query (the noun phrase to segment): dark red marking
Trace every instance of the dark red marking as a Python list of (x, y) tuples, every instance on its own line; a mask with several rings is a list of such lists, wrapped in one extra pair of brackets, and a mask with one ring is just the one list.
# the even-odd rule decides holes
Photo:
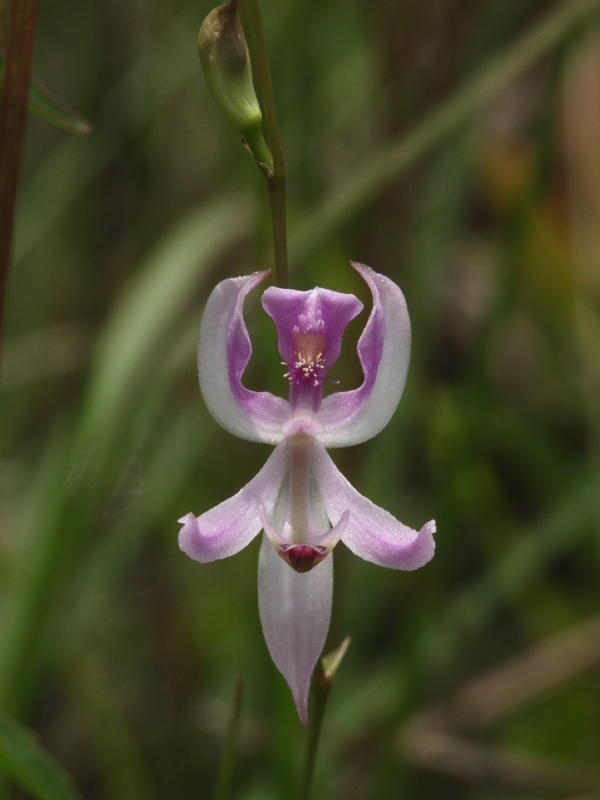
[(279, 555), (296, 571), (300, 573), (304, 573), (309, 571), (326, 557), (329, 551), (328, 548), (321, 546), (299, 545), (280, 545), (278, 548)]

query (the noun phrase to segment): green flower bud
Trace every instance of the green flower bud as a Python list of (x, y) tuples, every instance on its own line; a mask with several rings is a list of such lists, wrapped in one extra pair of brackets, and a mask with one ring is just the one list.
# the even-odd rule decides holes
[(271, 170), (274, 161), (262, 134), (262, 116), (258, 100), (254, 89), (250, 57), (237, 7), (237, 0), (231, 2), (213, 9), (204, 20), (198, 35), (199, 55), (208, 87), (215, 100), (240, 132), (257, 161)]

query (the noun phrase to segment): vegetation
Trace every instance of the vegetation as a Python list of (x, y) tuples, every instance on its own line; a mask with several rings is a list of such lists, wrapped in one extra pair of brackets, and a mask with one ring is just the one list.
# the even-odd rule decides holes
[[(415, 574), (382, 570), (337, 547), (331, 650), (349, 633), (353, 638), (327, 703), (313, 797), (509, 800), (600, 796), (597, 665), (600, 649), (597, 584), (600, 477), (599, 373), (600, 63), (598, 1), (489, 0), (322, 3), (262, 1), (262, 8), (287, 171), (291, 286), (305, 289), (317, 284), (367, 297), (347, 261), (360, 260), (398, 281), (406, 296), (414, 328), (412, 361), (405, 396), (391, 425), (371, 443), (331, 453), (356, 488), (412, 526), (437, 519), (437, 557)], [(205, 299), (216, 280), (261, 268), (271, 260), (267, 198), (261, 177), (204, 86), (196, 50), (196, 30), (212, 5), (181, 0), (160, 4), (113, 0), (85, 5), (57, 0), (40, 7), (33, 71), (91, 124), (93, 132), (81, 137), (29, 115), (4, 324), (1, 409), (0, 616), (0, 763), (5, 797), (82, 797), (101, 800), (208, 797), (215, 784), (233, 699), (243, 705), (230, 797), (254, 800), (291, 797), (300, 781), (305, 732), (263, 642), (256, 603), (257, 542), (234, 558), (201, 567), (177, 550), (177, 518), (188, 511), (199, 513), (238, 490), (262, 465), (270, 448), (241, 441), (219, 429), (204, 408), (196, 385), (196, 332)], [(255, 345), (248, 385), (285, 392), (272, 326), (253, 299), (247, 307)], [(333, 376), (349, 388), (361, 380), (354, 349), (347, 346)], [(365, 313), (349, 326), (348, 345), (364, 324)], [(73, 788), (47, 758), (52, 757), (72, 778)]]

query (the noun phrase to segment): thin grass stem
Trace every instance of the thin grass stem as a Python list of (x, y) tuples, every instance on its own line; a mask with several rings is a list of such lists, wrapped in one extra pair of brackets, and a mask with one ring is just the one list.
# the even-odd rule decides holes
[(2, 326), (2, 319), (12, 244), (12, 235), (18, 178), (25, 134), (34, 42), (37, 20), (37, 0), (13, 0), (8, 11), (8, 22), (6, 67), (0, 107), (0, 333)]
[(474, 77), (466, 82), (434, 111), (368, 161), (364, 166), (353, 171), (347, 181), (330, 195), (318, 209), (306, 215), (305, 221), (295, 228), (291, 243), (294, 258), (303, 261), (316, 251), (333, 232), (351, 219), (420, 158), (445, 141), (448, 136), (483, 108), (518, 76), (559, 43), (572, 30), (600, 8), (600, 0), (573, 0), (556, 7), (481, 68)]
[(234, 770), (243, 701), (243, 681), (239, 678), (235, 685), (232, 701), (229, 721), (213, 796), (213, 800), (225, 800), (229, 797), (231, 784)]

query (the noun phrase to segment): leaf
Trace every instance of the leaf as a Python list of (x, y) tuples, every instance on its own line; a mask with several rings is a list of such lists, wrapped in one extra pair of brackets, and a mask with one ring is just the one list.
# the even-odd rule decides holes
[(131, 400), (138, 403), (141, 379), (151, 384), (156, 371), (154, 362), (172, 327), (185, 314), (212, 259), (248, 227), (248, 214), (242, 202), (231, 194), (223, 194), (205, 207), (195, 209), (169, 231), (139, 268), (137, 273), (121, 294), (99, 342), (82, 425), (91, 442), (106, 439), (113, 424), (127, 420), (131, 410)]
[[(73, 110), (60, 98), (56, 95), (39, 79), (34, 76), (29, 91), (29, 110), (35, 113), (53, 125), (75, 134), (84, 135), (89, 134), (92, 130), (91, 125)], [(4, 59), (0, 59), (0, 89), (4, 78)]]
[(321, 659), (321, 665), (324, 678), (330, 682), (332, 682), (336, 672), (341, 664), (351, 642), (351, 636), (346, 636), (339, 646), (333, 651), (325, 655)]
[(72, 787), (69, 777), (48, 755), (35, 740), (26, 728), (6, 715), (0, 714), (0, 770), (10, 776), (34, 797), (43, 800), (79, 800), (79, 796)]
[(84, 135), (89, 134), (92, 130), (91, 125), (48, 89), (42, 81), (34, 77), (30, 87), (29, 104), (29, 109), (53, 125), (75, 134)]

